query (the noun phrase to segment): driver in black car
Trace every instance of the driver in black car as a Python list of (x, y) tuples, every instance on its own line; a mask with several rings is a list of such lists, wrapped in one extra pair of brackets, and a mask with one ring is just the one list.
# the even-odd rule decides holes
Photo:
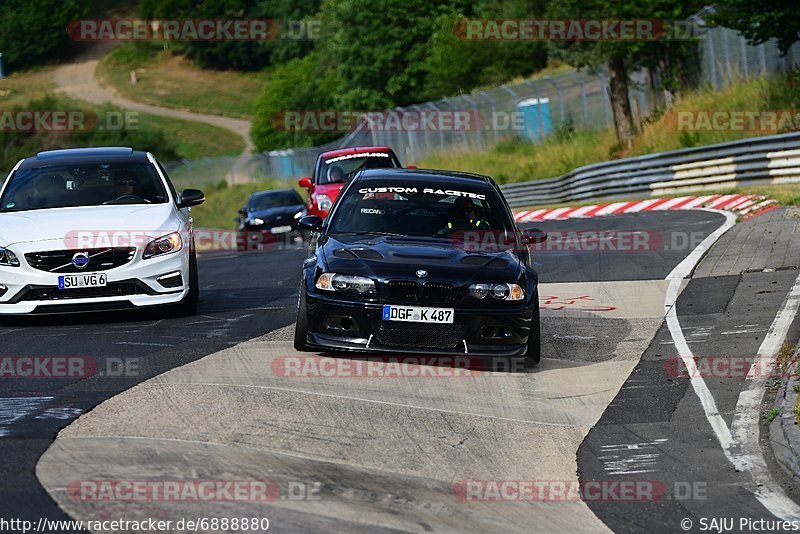
[(123, 170), (117, 173), (115, 183), (114, 198), (134, 195), (134, 191), (137, 184), (137, 180), (135, 175), (132, 172)]
[(475, 229), (486, 230), (490, 229), (487, 221), (479, 216), (478, 208), (470, 199), (463, 197), (459, 197), (454, 202), (450, 210), (450, 215), (444, 232), (448, 234), (460, 230), (471, 230)]

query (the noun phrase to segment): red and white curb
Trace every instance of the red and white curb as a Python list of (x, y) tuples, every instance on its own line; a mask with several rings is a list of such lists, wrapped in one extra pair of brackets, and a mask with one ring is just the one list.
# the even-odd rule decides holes
[(778, 207), (777, 201), (763, 196), (731, 194), (730, 195), (689, 196), (674, 198), (661, 198), (574, 207), (548, 208), (520, 211), (514, 213), (516, 222), (526, 222), (550, 220), (560, 220), (574, 218), (587, 218), (610, 215), (615, 215), (649, 211), (681, 210), (703, 208), (710, 208), (733, 212), (743, 216), (747, 219)]

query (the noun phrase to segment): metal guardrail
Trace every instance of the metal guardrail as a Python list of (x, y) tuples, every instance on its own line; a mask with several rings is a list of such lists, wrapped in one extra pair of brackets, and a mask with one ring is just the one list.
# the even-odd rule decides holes
[(627, 159), (599, 163), (578, 168), (560, 177), (505, 185), (501, 188), (511, 207), (515, 208), (618, 196), (654, 196), (679, 192), (730, 188), (742, 185), (757, 185), (800, 182), (800, 133), (785, 134), (744, 139), (726, 143), (645, 155)]

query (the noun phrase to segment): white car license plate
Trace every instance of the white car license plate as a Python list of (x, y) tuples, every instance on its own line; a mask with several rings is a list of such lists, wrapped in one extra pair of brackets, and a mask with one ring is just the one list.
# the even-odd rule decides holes
[(454, 315), (454, 310), (446, 308), (419, 307), (391, 305), (383, 305), (383, 320), (390, 321), (433, 323), (453, 323)]
[(275, 227), (271, 228), (271, 233), (274, 234), (278, 234), (287, 233), (291, 231), (292, 230), (292, 226), (278, 226), (280, 227)]
[(107, 274), (93, 273), (91, 274), (69, 275), (58, 276), (58, 286), (59, 290), (64, 290), (77, 288), (96, 287), (103, 287), (107, 285)]

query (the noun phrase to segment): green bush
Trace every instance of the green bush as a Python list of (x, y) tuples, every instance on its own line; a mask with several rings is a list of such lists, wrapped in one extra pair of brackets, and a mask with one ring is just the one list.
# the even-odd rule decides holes
[(86, 15), (87, 9), (83, 2), (76, 0), (3, 0), (0, 21), (0, 50), (7, 63), (9, 70), (29, 68), (50, 58), (63, 51), (69, 40), (67, 28), (70, 23)]
[(257, 101), (251, 136), (257, 149), (261, 151), (291, 147), (314, 146), (342, 136), (342, 132), (299, 131), (301, 132), (286, 131), (284, 125), (285, 112), (305, 110), (329, 110), (333, 108), (333, 91), (337, 85), (337, 76), (334, 70), (326, 70), (320, 64), (315, 53), (300, 59), (296, 59), (276, 68)]

